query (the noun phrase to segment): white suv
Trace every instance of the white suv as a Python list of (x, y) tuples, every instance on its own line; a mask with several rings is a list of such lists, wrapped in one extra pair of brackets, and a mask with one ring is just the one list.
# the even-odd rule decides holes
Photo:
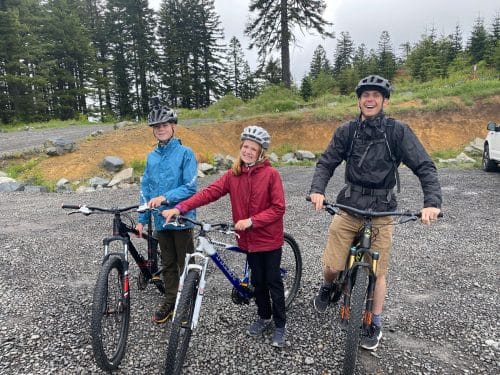
[(498, 125), (493, 122), (489, 122), (487, 126), (488, 133), (485, 140), (484, 145), (482, 162), (483, 170), (489, 172), (497, 170), (497, 163), (500, 163), (500, 125)]

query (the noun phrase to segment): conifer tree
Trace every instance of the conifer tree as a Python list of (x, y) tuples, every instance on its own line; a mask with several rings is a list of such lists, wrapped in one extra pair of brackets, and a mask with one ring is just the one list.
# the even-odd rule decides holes
[(249, 10), (251, 13), (256, 12), (257, 14), (250, 21), (245, 28), (245, 32), (252, 40), (250, 48), (256, 47), (260, 60), (260, 68), (263, 68), (270, 53), (275, 50), (279, 50), (281, 59), (281, 80), (286, 87), (291, 87), (290, 60), (290, 54), (289, 49), (290, 43), (295, 43), (295, 36), (292, 31), (295, 26), (305, 29), (314, 29), (321, 35), (333, 37), (332, 33), (326, 30), (331, 24), (324, 19), (322, 15), (326, 7), (326, 2), (323, 0), (251, 0)]
[(378, 60), (377, 73), (391, 81), (395, 74), (396, 70), (396, 58), (394, 54), (390, 39), (390, 35), (387, 31), (383, 31), (380, 37), (378, 45)]
[(313, 54), (312, 60), (310, 66), (310, 77), (315, 78), (322, 72), (331, 73), (332, 69), (329, 61), (327, 57), (326, 52), (322, 45), (318, 45)]
[(475, 21), (468, 43), (467, 50), (471, 57), (471, 62), (474, 64), (484, 59), (486, 51), (488, 45), (487, 40), (487, 34), (486, 30), (484, 26), (484, 21), (481, 17), (477, 17)]

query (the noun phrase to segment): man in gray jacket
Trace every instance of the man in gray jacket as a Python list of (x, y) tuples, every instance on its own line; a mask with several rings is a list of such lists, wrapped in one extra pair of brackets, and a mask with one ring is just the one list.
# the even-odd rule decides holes
[[(414, 133), (407, 125), (386, 116), (383, 110), (389, 99), (392, 88), (389, 82), (385, 78), (375, 75), (371, 75), (361, 80), (356, 88), (360, 113), (359, 117), (339, 127), (335, 132), (331, 141), (317, 162), (310, 190), (311, 202), (316, 210), (322, 209), (327, 185), (337, 167), (345, 160), (346, 164), (345, 180), (346, 184), (337, 197), (337, 203), (363, 210), (371, 210), (381, 212), (395, 210), (397, 206), (396, 197), (393, 190), (396, 185), (399, 193), (399, 177), (397, 169), (401, 162), (408, 166), (419, 179), (423, 190), (424, 199), (421, 220), (425, 225), (435, 220), (440, 212), (441, 202), (441, 190), (435, 165)], [(327, 244), (322, 257), (324, 282), (312, 303), (318, 312), (325, 312), (330, 301), (330, 297), (334, 290), (334, 281), (339, 271), (344, 268), (350, 246), (362, 222), (359, 218), (345, 212), (335, 215), (330, 226)], [(371, 351), (377, 347), (382, 336), (381, 317), (386, 291), (386, 277), (393, 233), (392, 217), (373, 218), (373, 224), (378, 230), (378, 234), (372, 241), (372, 247), (377, 249), (380, 254), (377, 270), (377, 279), (373, 304), (373, 322), (371, 327), (362, 338), (360, 346)]]

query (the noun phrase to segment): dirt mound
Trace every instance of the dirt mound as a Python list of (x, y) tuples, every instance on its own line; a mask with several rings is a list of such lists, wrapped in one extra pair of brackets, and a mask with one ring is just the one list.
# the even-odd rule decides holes
[[(272, 136), (271, 150), (281, 150), (285, 148), (302, 149), (319, 152), (325, 148), (330, 140), (333, 132), (342, 122), (321, 122), (312, 120), (306, 116), (303, 120), (290, 120), (285, 117), (257, 119), (198, 125), (186, 127), (179, 125), (177, 129), (177, 135), (183, 143), (193, 149), (199, 161), (206, 161), (216, 153), (237, 155), (239, 135), (243, 127), (251, 123), (256, 123), (266, 128)], [(104, 171), (99, 165), (105, 156), (110, 155), (117, 156), (123, 159), (128, 166), (133, 161), (145, 160), (146, 154), (156, 145), (150, 128), (144, 125), (123, 128), (92, 139), (85, 140), (79, 143), (78, 151), (58, 157), (52, 157), (41, 162), (39, 168), (44, 180), (57, 181), (61, 176), (72, 181), (85, 179), (95, 175), (104, 175)], [(495, 96), (478, 102), (473, 106), (451, 111), (445, 110), (434, 112), (410, 112), (394, 116), (409, 124), (429, 152), (463, 147), (476, 137), (484, 138), (488, 121), (500, 121), (499, 114), (500, 96)]]

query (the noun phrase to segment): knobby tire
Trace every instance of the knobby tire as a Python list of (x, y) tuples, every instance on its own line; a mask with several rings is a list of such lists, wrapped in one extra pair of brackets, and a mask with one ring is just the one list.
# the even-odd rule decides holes
[(364, 267), (357, 267), (355, 281), (351, 292), (350, 307), (350, 313), (346, 332), (345, 355), (343, 365), (343, 375), (349, 375), (354, 374), (356, 365), (359, 343), (363, 325), (363, 316), (365, 305), (365, 300), (368, 283), (368, 270)]
[(179, 375), (182, 369), (192, 332), (191, 325), (196, 298), (198, 290), (199, 280), (199, 273), (196, 271), (190, 271), (186, 277), (172, 325), (167, 352), (165, 368), (165, 375)]
[(285, 296), (285, 307), (288, 309), (296, 296), (298, 292), (300, 285), (302, 273), (302, 260), (300, 250), (298, 245), (294, 238), (289, 234), (285, 233), (284, 236), (284, 242), (280, 267), (284, 286)]
[(90, 333), (92, 338), (92, 345), (95, 359), (99, 367), (105, 371), (111, 371), (118, 368), (125, 354), (130, 316), (130, 308), (129, 299), (124, 296), (123, 284), (124, 278), (124, 270), (122, 262), (120, 258), (116, 256), (110, 256), (102, 266), (95, 286), (92, 306), (91, 327)]

